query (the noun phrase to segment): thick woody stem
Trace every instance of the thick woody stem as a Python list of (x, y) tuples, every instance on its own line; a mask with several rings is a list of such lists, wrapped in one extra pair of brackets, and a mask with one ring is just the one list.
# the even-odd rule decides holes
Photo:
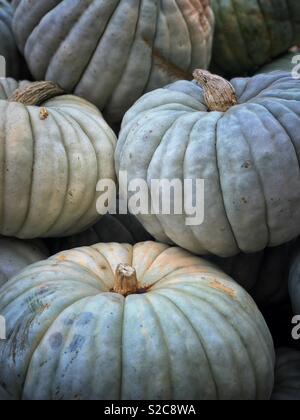
[(31, 83), (27, 85), (23, 88), (18, 89), (10, 96), (9, 101), (12, 102), (18, 102), (28, 106), (40, 106), (45, 102), (55, 97), (60, 96), (65, 94), (64, 90), (60, 88), (57, 84), (48, 81), (39, 82)]
[(225, 112), (234, 106), (238, 104), (238, 102), (235, 90), (231, 83), (226, 80), (218, 75), (214, 75), (207, 71), (203, 70), (195, 70), (193, 74), (195, 81), (203, 88), (204, 92), (204, 98), (209, 111)]
[(120, 294), (124, 296), (126, 296), (137, 292), (138, 288), (138, 283), (136, 274), (136, 270), (132, 267), (128, 265), (124, 264), (119, 264), (116, 270), (115, 276), (114, 291), (115, 292)]

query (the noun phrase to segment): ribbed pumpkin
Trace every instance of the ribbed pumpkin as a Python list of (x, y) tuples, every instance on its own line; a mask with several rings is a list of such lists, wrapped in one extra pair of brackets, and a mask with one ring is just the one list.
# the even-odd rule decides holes
[(31, 266), (5, 285), (0, 292), (0, 313), (6, 317), (8, 340), (0, 342), (0, 358), (1, 386), (15, 399), (127, 399), (269, 399), (273, 386), (274, 353), (272, 340), (263, 318), (253, 301), (241, 287), (209, 263), (182, 250), (151, 242), (134, 245), (104, 244), (64, 252), (49, 259)]
[(107, 214), (96, 224), (84, 232), (69, 237), (52, 239), (47, 240), (47, 245), (53, 254), (66, 250), (74, 248), (93, 245), (101, 242), (104, 243), (112, 242), (119, 243), (127, 243), (133, 245), (139, 242), (148, 241), (154, 239), (145, 230), (136, 217), (130, 214), (124, 215), (117, 214), (113, 215)]
[(19, 86), (13, 79), (1, 79), (0, 84), (0, 175), (2, 182), (0, 193), (0, 234), (7, 236), (12, 236), (20, 238), (53, 237), (73, 234), (81, 231), (93, 224), (100, 218), (96, 208), (96, 201), (100, 194), (96, 192), (97, 182), (103, 178), (115, 180), (114, 153), (116, 137), (104, 120), (101, 114), (93, 105), (78, 97), (66, 95), (55, 85), (49, 82), (42, 82), (23, 86), (19, 92), (14, 90)]
[[(24, 65), (17, 47), (16, 44), (12, 29), (12, 25), (13, 11), (12, 6), (5, 0), (0, 0), (0, 56), (4, 57), (6, 61), (6, 75), (18, 78), (21, 76), (21, 65), (25, 66)], [(2, 77), (5, 75), (1, 74), (0, 76)]]
[(145, 92), (155, 89), (184, 76), (190, 77), (192, 69), (196, 67), (207, 68), (210, 60), (213, 29), (213, 16), (209, 0), (195, 0), (191, 1), (181, 0), (84, 0), (80, 1), (68, 0), (20, 0), (14, 16), (14, 31), (20, 48), (24, 53), (32, 73), (37, 80), (52, 80), (67, 90), (84, 97), (98, 106), (110, 122), (119, 122), (127, 109)]
[(212, 5), (216, 21), (216, 25), (213, 50), (212, 66), (212, 70), (228, 77), (242, 76), (250, 73), (253, 74), (257, 69), (288, 50), (295, 45), (300, 42), (300, 7), (299, 0), (261, 0), (257, 1), (241, 0), (212, 0)]
[(11, 238), (7, 238), (1, 237), (0, 240), (0, 287), (11, 278), (16, 275), (26, 267), (31, 264), (36, 262), (47, 258), (49, 254), (46, 248), (42, 242), (36, 241), (22, 241), (17, 239)]
[[(187, 215), (142, 215), (138, 216), (148, 232), (161, 242), (174, 243), (197, 254), (214, 254), (225, 257), (234, 255), (240, 252), (251, 253), (258, 252), (268, 246), (278, 246), (291, 240), (300, 234), (300, 137), (299, 133), (300, 115), (300, 84), (287, 73), (271, 73), (248, 78), (232, 79), (232, 84), (207, 72), (198, 70), (194, 74), (198, 82), (180, 81), (143, 96), (127, 113), (123, 121), (116, 152), (116, 171), (127, 171), (128, 183), (137, 178), (145, 180), (148, 184), (150, 202), (164, 199), (160, 191), (150, 190), (152, 180), (188, 180), (203, 179), (205, 184), (204, 211), (204, 221), (201, 225), (186, 226)], [(129, 203), (131, 198), (136, 193), (129, 193)], [(186, 205), (186, 193), (184, 199)]]
[(300, 351), (295, 350), (286, 348), (282, 348), (276, 351), (276, 356), (275, 379), (275, 385), (274, 390), (272, 396), (272, 400), (300, 400)]
[(261, 67), (257, 73), (258, 74), (260, 74), (275, 71), (281, 71), (292, 72), (295, 67), (300, 60), (299, 59), (296, 63), (292, 60), (296, 57), (300, 57), (300, 49), (298, 52), (294, 51), (288, 52), (289, 53), (283, 55), (262, 67), (262, 69)]
[(288, 282), (290, 266), (294, 250), (299, 245), (296, 241), (273, 248), (267, 248), (263, 251), (253, 254), (240, 254), (234, 257), (229, 258), (209, 257), (209, 260), (218, 265), (221, 269), (249, 292), (259, 306), (266, 307), (284, 304), (289, 301), (288, 292)]
[(296, 315), (300, 315), (300, 245), (299, 245), (297, 250), (294, 255), (293, 261), (291, 267), (289, 279), (289, 285), (290, 295), (293, 307), (294, 312)]

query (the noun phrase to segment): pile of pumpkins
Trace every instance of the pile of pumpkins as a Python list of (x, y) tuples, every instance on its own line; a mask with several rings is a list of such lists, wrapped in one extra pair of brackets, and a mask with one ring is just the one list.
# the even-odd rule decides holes
[[(300, 314), (300, 82), (292, 72), (297, 63), (297, 46), (300, 42), (300, 0), (269, 1), (171, 0), (0, 0), (0, 55), (6, 58), (6, 77), (0, 78), (0, 316), (5, 322), (5, 339), (0, 339), (0, 399), (55, 400), (259, 400), (300, 399), (300, 341), (292, 338), (292, 317)], [(204, 180), (204, 223), (188, 227), (185, 214), (107, 214), (107, 202), (115, 201), (118, 190), (101, 191), (97, 183), (108, 179), (118, 186), (119, 174), (126, 172), (129, 182), (138, 179), (147, 182), (149, 203), (161, 200), (163, 191), (150, 191), (151, 180)]]

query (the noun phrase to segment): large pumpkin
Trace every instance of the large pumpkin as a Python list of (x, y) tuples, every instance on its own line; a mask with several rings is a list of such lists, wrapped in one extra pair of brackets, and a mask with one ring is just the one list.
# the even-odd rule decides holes
[[(29, 72), (27, 68), (26, 64), (17, 47), (15, 39), (12, 28), (13, 10), (12, 6), (8, 1), (4, 0), (0, 0), (0, 56), (3, 56), (5, 59), (5, 74), (1, 74), (0, 73), (0, 77), (7, 76), (18, 78), (25, 78), (29, 77)], [(3, 63), (1, 63), (0, 69), (2, 73), (3, 69), (2, 67)]]
[(284, 348), (280, 348), (276, 353), (275, 383), (274, 391), (272, 395), (272, 400), (300, 400), (300, 351)]
[[(300, 135), (299, 131), (300, 117), (300, 84), (287, 73), (273, 73), (247, 78), (233, 79), (232, 84), (207, 72), (198, 70), (194, 73), (198, 82), (180, 81), (145, 95), (129, 110), (124, 119), (116, 151), (116, 170), (127, 171), (129, 185), (135, 178), (147, 181), (150, 203), (164, 201), (163, 189), (152, 188), (151, 180), (181, 180), (184, 187), (184, 180), (205, 180), (204, 203), (198, 191), (198, 197), (204, 205), (204, 223), (188, 226), (185, 211), (179, 213), (151, 215), (138, 215), (148, 232), (161, 242), (174, 243), (197, 254), (210, 253), (225, 257), (234, 255), (242, 251), (246, 253), (258, 252), (268, 246), (277, 246), (293, 239), (300, 234)], [(188, 208), (189, 193), (183, 193), (184, 209)], [(129, 191), (129, 205), (131, 200), (135, 193)]]
[(267, 248), (263, 251), (253, 254), (240, 254), (234, 257), (228, 258), (213, 257), (208, 257), (211, 261), (217, 264), (221, 269), (249, 292), (259, 306), (264, 307), (276, 307), (289, 301), (288, 290), (288, 281), (291, 262), (294, 250), (299, 244), (293, 241), (292, 242), (273, 248)]
[(41, 242), (35, 241), (22, 241), (17, 239), (11, 238), (7, 238), (1, 237), (0, 240), (0, 287), (11, 278), (17, 274), (21, 271), (27, 266), (36, 262), (47, 258), (49, 254), (45, 246)]
[(212, 67), (213, 70), (228, 77), (240, 76), (255, 72), (258, 68), (269, 62), (273, 59), (289, 50), (293, 46), (300, 42), (300, 7), (299, 0), (261, 0), (257, 1), (241, 0), (212, 0), (212, 5), (214, 12), (216, 21), (216, 25), (213, 50)]
[(79, 97), (63, 95), (61, 89), (49, 82), (31, 84), (16, 92), (17, 82), (11, 79), (0, 79), (0, 154), (1, 158), (0, 173), (2, 184), (0, 195), (1, 218), (0, 231), (1, 235), (25, 238), (62, 236), (80, 232), (96, 222), (100, 217), (96, 208), (96, 200), (101, 195), (96, 192), (97, 182), (103, 178), (115, 180), (114, 153), (116, 138), (98, 110), (92, 105)]
[(213, 29), (213, 16), (209, 0), (109, 0), (84, 0), (80, 1), (68, 0), (20, 0), (14, 16), (14, 31), (20, 48), (24, 53), (32, 73), (37, 80), (52, 80), (67, 90), (84, 97), (97, 105), (111, 122), (119, 122), (126, 111), (143, 93), (162, 86), (183, 76), (190, 77), (194, 67), (207, 68), (210, 60)]
[(104, 243), (112, 242), (121, 243), (127, 243), (133, 245), (139, 242), (148, 241), (154, 239), (145, 230), (138, 220), (132, 214), (122, 215), (118, 214), (114, 215), (107, 214), (97, 222), (94, 226), (83, 232), (69, 237), (49, 239), (47, 245), (53, 254), (66, 250), (74, 248), (93, 245), (101, 242)]
[(180, 249), (152, 242), (134, 245), (104, 244), (67, 251), (29, 267), (3, 287), (0, 293), (0, 313), (6, 318), (8, 340), (0, 342), (0, 359), (1, 385), (13, 398), (22, 399), (205, 399), (269, 399), (273, 385), (274, 353), (272, 339), (264, 321), (254, 302), (242, 288), (211, 264)]

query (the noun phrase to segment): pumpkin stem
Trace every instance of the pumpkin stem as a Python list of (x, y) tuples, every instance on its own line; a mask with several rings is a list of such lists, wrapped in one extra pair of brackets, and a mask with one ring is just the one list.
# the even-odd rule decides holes
[(204, 92), (204, 98), (209, 111), (225, 112), (233, 106), (237, 105), (238, 102), (235, 90), (231, 83), (223, 78), (217, 75), (212, 74), (208, 71), (198, 69), (194, 71), (193, 75), (196, 82), (203, 88)]
[(116, 270), (115, 277), (114, 288), (114, 292), (121, 294), (121, 295), (126, 296), (130, 294), (136, 293), (138, 288), (138, 283), (136, 274), (136, 270), (132, 267), (126, 264), (119, 264)]
[(31, 83), (23, 88), (18, 89), (14, 91), (14, 93), (7, 99), (11, 102), (18, 102), (28, 106), (39, 106), (45, 102), (55, 97), (60, 96), (65, 94), (64, 90), (60, 88), (57, 84), (49, 81), (44, 81), (38, 82)]

